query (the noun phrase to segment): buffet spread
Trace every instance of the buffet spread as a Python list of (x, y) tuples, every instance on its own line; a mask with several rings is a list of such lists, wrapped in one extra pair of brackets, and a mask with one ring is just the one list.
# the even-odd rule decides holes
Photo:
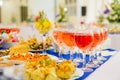
[[(23, 66), (21, 67), (22, 62), (16, 62), (19, 61), (23, 61), (25, 65), (24, 66), (24, 71), (22, 71), (22, 70), (20, 71), (16, 69), (12, 68), (14, 70), (9, 73), (11, 73), (14, 75), (8, 75), (4, 70), (5, 76), (6, 76), (10, 78), (17, 79), (15, 80), (20, 79), (20, 76), (23, 76), (21, 77), (25, 79), (23, 80), (60, 80), (58, 79), (63, 80), (67, 79), (70, 80), (75, 80), (84, 79), (92, 73), (92, 72), (87, 73), (85, 72), (81, 69), (81, 65), (79, 66), (67, 57), (71, 56), (67, 54), (65, 55), (64, 53), (63, 57), (66, 59), (62, 62), (58, 62), (58, 53), (54, 52), (54, 49), (52, 45), (52, 41), (50, 37), (47, 37), (45, 42), (37, 40), (37, 38), (35, 37), (31, 37), (27, 39), (19, 38), (21, 39), (15, 41), (18, 41), (17, 44), (12, 45), (8, 48), (1, 46), (0, 55), (0, 61), (2, 64), (0, 63), (0, 67), (13, 67), (13, 65), (16, 66), (18, 65), (19, 66), (22, 68)], [(44, 43), (46, 44), (45, 49), (47, 50), (47, 54), (43, 54), (44, 49), (43, 45)], [(112, 56), (106, 56), (107, 60), (103, 61), (105, 62)], [(8, 44), (15, 43), (11, 41), (11, 42), (9, 43), (5, 42)], [(88, 54), (86, 60), (88, 61), (89, 59)], [(96, 69), (98, 68), (94, 68), (94, 72)], [(4, 39), (7, 41), (7, 39), (3, 38)], [(21, 72), (21, 71), (24, 72), (22, 74)], [(53, 57), (57, 56), (56, 57), (56, 58)], [(14, 74), (18, 73), (17, 74), (17, 75)], [(76, 53), (75, 56), (77, 55)], [(3, 35), (2, 37), (4, 37)], [(19, 74), (20, 72), (21, 74)], [(82, 54), (81, 55), (82, 57)]]
[[(43, 11), (41, 11), (36, 19), (34, 27), (37, 29), (40, 35), (35, 36), (31, 36), (26, 39), (25, 39), (18, 34), (22, 33), (24, 37), (26, 35), (24, 32), (21, 32), (21, 29), (17, 27), (13, 28), (0, 28), (0, 55), (0, 71), (4, 75), (0, 78), (4, 79), (23, 80), (80, 80), (84, 79), (97, 69), (97, 68), (109, 59), (112, 56), (103, 57), (102, 54), (92, 54), (92, 52), (96, 47), (97, 46), (102, 44), (108, 37), (108, 32), (105, 28), (101, 28), (95, 27), (92, 24), (92, 27), (79, 31), (79, 29), (75, 31), (68, 28), (67, 24), (67, 29), (63, 29), (66, 27), (62, 25), (62, 28), (58, 28), (61, 25), (57, 25), (56, 29), (55, 26), (45, 15)], [(97, 58), (96, 55), (102, 59), (107, 58), (101, 63), (98, 60), (98, 63), (93, 65), (91, 66), (95, 69), (89, 69), (88, 67), (88, 71), (91, 70), (91, 72), (87, 72), (86, 68), (87, 64), (85, 63), (87, 63), (93, 59), (92, 57), (94, 57), (94, 61), (98, 59)], [(83, 61), (82, 65), (81, 64), (81, 62), (76, 63), (73, 59), (77, 55), (76, 52), (79, 53)], [(70, 53), (66, 51), (69, 54), (62, 54), (62, 58), (60, 53), (62, 53), (60, 50), (62, 49), (65, 44), (70, 51)], [(75, 47), (76, 46), (79, 48), (74, 54), (73, 47)], [(85, 54), (86, 50), (90, 50), (91, 52), (89, 55)], [(58, 53), (54, 51), (55, 48), (59, 48), (59, 49)], [(36, 37), (40, 37), (41, 35), (41, 40), (39, 41)], [(56, 43), (57, 47), (53, 47), (54, 43)], [(34, 28), (30, 26), (32, 32), (33, 29), (34, 31)], [(83, 51), (83, 53), (79, 52), (79, 50)], [(28, 29), (28, 33), (30, 34), (29, 31)], [(74, 56), (71, 56), (72, 53)], [(62, 61), (59, 60), (62, 59)], [(98, 67), (97, 65), (99, 63)], [(73, 30), (73, 25), (72, 28)]]
[[(76, 75), (72, 75), (75, 73), (76, 69), (76, 64), (74, 63), (70, 60), (65, 60), (61, 63), (57, 63), (57, 60), (55, 59), (51, 59), (53, 58), (48, 55), (43, 55), (37, 52), (31, 53), (30, 50), (38, 50), (42, 51), (43, 48), (38, 46), (36, 49), (36, 47), (34, 48), (35, 45), (38, 45), (38, 43), (35, 38), (31, 38), (33, 39), (30, 39), (26, 41), (21, 40), (18, 44), (11, 47), (9, 49), (1, 50), (0, 51), (1, 54), (0, 61), (4, 61), (8, 60), (9, 62), (9, 60), (18, 61), (18, 60), (20, 61), (24, 61), (26, 65), (25, 66), (25, 80), (57, 80), (58, 78), (62, 79), (66, 79), (73, 78), (71, 79), (78, 78), (78, 75), (76, 78)], [(4, 65), (3, 63), (1, 64), (0, 65), (1, 66), (3, 67), (15, 65), (11, 63), (4, 62)], [(78, 69), (81, 73), (78, 74), (83, 75), (83, 72), (82, 71)], [(49, 47), (51, 46), (48, 46), (47, 49), (51, 49)], [(32, 45), (35, 44), (34, 46)]]
[[(16, 61), (21, 61), (25, 62), (24, 69), (26, 69), (22, 73), (16, 69), (13, 69), (12, 75), (10, 76), (9, 77), (16, 80), (21, 78), (18, 76), (22, 76), (23, 78), (21, 79), (30, 80), (50, 80), (67, 79), (73, 79), (78, 78), (78, 75), (76, 78), (76, 75), (74, 74), (76, 71), (76, 70), (81, 72), (80, 75), (83, 75), (83, 71), (80, 69), (76, 69), (76, 64), (74, 63), (70, 60), (65, 60), (61, 63), (57, 63), (57, 59), (55, 59), (52, 57), (48, 55), (44, 55), (39, 52), (43, 52), (43, 44), (45, 43), (45, 49), (50, 51), (52, 42), (50, 38), (51, 37), (47, 37), (45, 42), (37, 40), (36, 37), (32, 37), (25, 40), (22, 38), (21, 37), (18, 41), (18, 33), (20, 32), (14, 32), (14, 33), (16, 36), (13, 36), (12, 31), (7, 31), (8, 28), (6, 28), (1, 31), (1, 44), (0, 57), (0, 61), (3, 63), (0, 63), (0, 67), (14, 67), (12, 66), (20, 65), (21, 67), (21, 64), (17, 64), (20, 63)], [(8, 77), (8, 74), (6, 74), (4, 75)], [(7, 47), (5, 46), (10, 45)], [(17, 28), (18, 30), (20, 29), (18, 28)], [(17, 44), (12, 44), (15, 43)], [(13, 63), (14, 62), (15, 62), (17, 63)], [(16, 40), (13, 40), (14, 39)], [(19, 74), (20, 73), (22, 74)], [(18, 77), (15, 77), (16, 76)]]

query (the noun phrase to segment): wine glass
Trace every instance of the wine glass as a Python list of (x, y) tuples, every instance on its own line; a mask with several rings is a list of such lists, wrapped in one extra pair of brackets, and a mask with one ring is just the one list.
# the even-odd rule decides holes
[(101, 49), (101, 45), (107, 40), (108, 36), (108, 29), (106, 28), (102, 28), (100, 34), (101, 32), (102, 38), (101, 36), (102, 40), (100, 44), (99, 50), (99, 54), (98, 59), (101, 60), (106, 60), (106, 58), (102, 56)]
[(97, 55), (97, 48), (100, 43), (100, 42), (102, 38), (101, 39), (102, 35), (101, 37), (99, 31), (100, 33), (100, 29), (96, 27), (92, 27), (94, 28), (91, 28), (93, 32), (93, 38), (94, 36), (93, 40), (94, 39), (92, 44), (89, 48), (89, 52), (90, 58), (89, 63), (88, 61), (87, 66), (92, 68), (93, 66), (95, 68), (99, 66), (98, 63), (103, 63), (99, 61), (98, 62)]
[(43, 48), (43, 55), (47, 55), (46, 48), (46, 40), (48, 36), (48, 32), (44, 33), (45, 34), (41, 33), (43, 31), (40, 31), (41, 36), (42, 36)]
[(83, 30), (80, 30), (75, 33), (75, 41), (78, 48), (82, 51), (83, 57), (83, 64), (82, 69), (84, 72), (88, 72), (93, 71), (93, 70), (87, 67), (86, 66), (86, 55), (87, 51), (92, 44), (93, 42), (93, 35), (91, 31), (87, 29)]
[[(76, 45), (75, 50), (77, 54), (75, 60), (74, 58), (74, 62), (78, 63), (83, 62), (83, 59), (81, 58), (82, 56), (81, 55), (81, 51)], [(83, 21), (80, 26), (75, 29), (76, 32), (78, 29), (82, 30), (90, 28), (89, 27), (87, 23), (86, 25)]]
[(54, 29), (50, 32), (52, 33), (52, 37), (51, 35), (53, 41), (58, 45), (59, 49), (58, 55), (59, 59), (58, 62), (62, 62), (63, 61), (62, 54), (63, 41), (62, 39), (64, 38), (62, 38), (63, 34), (63, 28), (62, 30), (60, 29)]
[(48, 34), (51, 29), (53, 26), (52, 22), (49, 20), (44, 12), (45, 11), (40, 11), (39, 14), (39, 16), (36, 21), (35, 24), (36, 29), (37, 29), (42, 36), (43, 42), (43, 54), (46, 55), (47, 54), (46, 49), (46, 38), (47, 38), (49, 34)]
[(70, 52), (70, 59), (73, 60), (73, 56), (72, 56), (74, 52), (75, 44), (75, 40), (74, 31), (72, 31), (69, 29), (65, 29), (63, 33), (63, 36), (62, 36), (64, 44), (69, 48)]

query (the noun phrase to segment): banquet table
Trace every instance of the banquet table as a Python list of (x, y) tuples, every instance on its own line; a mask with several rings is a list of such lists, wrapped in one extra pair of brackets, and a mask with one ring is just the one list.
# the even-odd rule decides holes
[[(79, 78), (76, 80), (120, 80), (120, 75), (119, 77), (120, 71), (120, 51), (116, 51), (115, 54), (114, 51), (112, 52), (111, 50), (111, 53), (114, 53), (114, 54), (111, 54), (114, 56), (109, 57), (109, 58), (106, 62), (96, 69), (95, 68), (94, 72), (90, 73), (87, 77), (83, 78)], [(27, 27), (22, 27), (21, 30), (20, 34), (18, 35), (24, 38), (25, 40), (29, 38), (31, 36), (40, 36), (39, 32), (34, 29), (33, 27), (29, 27), (25, 28)], [(110, 46), (110, 45), (114, 47), (112, 47), (110, 48), (115, 48), (116, 50), (116, 47), (112, 45), (114, 44), (115, 45), (113, 42), (115, 42), (117, 45), (117, 42), (112, 39), (116, 39), (112, 37), (113, 35), (112, 36), (110, 35), (108, 39), (108, 41), (107, 39), (104, 45), (103, 44), (104, 47), (102, 48), (106, 48), (110, 47)], [(40, 37), (37, 37), (38, 40), (40, 40)], [(56, 55), (55, 53), (55, 56), (58, 56), (58, 54)], [(116, 36), (115, 34), (114, 36)]]
[[(120, 71), (119, 67), (120, 69), (120, 62), (119, 64), (120, 60), (120, 57), (119, 59), (120, 55), (120, 52), (118, 52), (114, 54), (115, 55), (109, 58), (111, 59), (108, 60), (93, 72), (87, 76), (87, 77), (83, 79), (82, 78), (76, 79), (79, 80), (120, 80), (120, 75), (119, 77)], [(37, 32), (37, 30), (32, 27), (27, 27), (27, 29), (24, 27), (20, 29), (22, 30), (21, 31), (20, 35), (25, 39), (27, 39), (30, 35), (34, 36), (33, 35), (39, 36), (39, 32)], [(111, 44), (115, 44), (113, 43), (114, 41), (113, 40), (114, 38), (110, 35), (108, 39), (103, 46), (105, 46), (102, 48), (107, 48), (111, 46), (112, 46), (114, 47), (110, 47), (116, 49), (116, 47), (115, 47)], [(26, 31), (27, 30), (29, 31), (29, 33)], [(22, 33), (25, 32), (27, 33)], [(36, 37), (39, 38), (41, 37)], [(111, 40), (112, 38), (112, 42)]]

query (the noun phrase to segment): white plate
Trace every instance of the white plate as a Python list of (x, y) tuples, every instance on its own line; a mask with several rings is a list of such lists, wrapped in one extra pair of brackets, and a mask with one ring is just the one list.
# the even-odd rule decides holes
[[(51, 59), (58, 60), (58, 57), (57, 57), (53, 55), (47, 54)], [(35, 54), (33, 53), (31, 52), (31, 54)], [(43, 55), (45, 54), (40, 54)]]
[(53, 55), (48, 54), (46, 54), (52, 58), (50, 59), (58, 60), (58, 57), (57, 57)]
[(83, 76), (84, 74), (83, 70), (79, 68), (76, 68), (76, 70), (74, 74), (73, 73), (70, 79), (67, 80), (74, 80)]
[[(54, 60), (58, 60), (58, 57), (57, 57), (53, 55), (48, 54), (46, 55), (50, 56), (50, 58)], [(3, 58), (5, 60), (9, 60), (7, 59), (11, 56), (8, 55), (6, 56), (0, 57)], [(33, 54), (35, 53), (30, 53)]]
[(110, 56), (114, 55), (119, 51), (102, 51), (101, 54), (102, 52), (102, 56)]
[(35, 53), (39, 53), (43, 51), (44, 50), (31, 50), (28, 52)]
[(5, 56), (0, 57), (4, 59), (2, 60), (9, 60), (7, 59), (11, 56), (9, 55)]
[[(47, 54), (51, 59), (58, 60), (58, 57), (57, 57), (53, 55)], [(33, 54), (35, 53), (30, 53)], [(45, 54), (40, 54), (43, 55)]]

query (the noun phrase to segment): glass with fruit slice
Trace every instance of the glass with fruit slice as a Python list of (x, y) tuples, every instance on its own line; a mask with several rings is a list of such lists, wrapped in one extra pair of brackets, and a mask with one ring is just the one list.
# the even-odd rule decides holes
[(51, 22), (46, 16), (44, 12), (45, 11), (40, 11), (38, 18), (35, 23), (35, 26), (38, 31), (39, 29), (40, 34), (42, 35), (43, 43), (43, 54), (47, 55), (46, 54), (46, 38), (48, 35), (49, 30), (52, 28), (52, 23)]

